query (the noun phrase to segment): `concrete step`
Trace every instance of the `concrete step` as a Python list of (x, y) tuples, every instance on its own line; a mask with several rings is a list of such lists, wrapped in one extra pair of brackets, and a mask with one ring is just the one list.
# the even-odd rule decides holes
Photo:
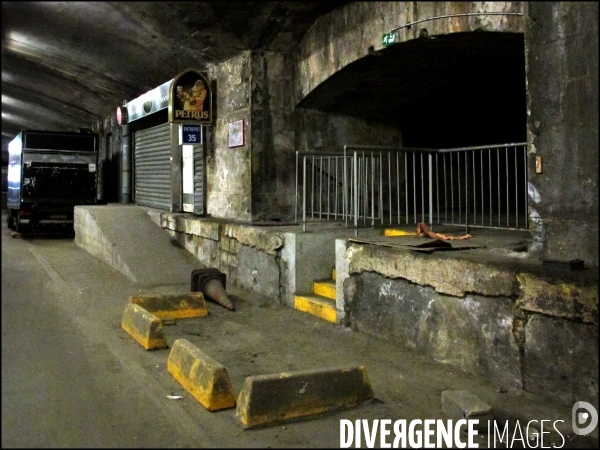
[(308, 313), (334, 323), (336, 322), (336, 306), (335, 301), (320, 295), (310, 294), (304, 294), (302, 295), (296, 295), (294, 303), (295, 309)]
[(321, 280), (313, 282), (313, 292), (318, 295), (325, 297), (329, 299), (336, 300), (336, 281), (332, 279), (327, 280)]

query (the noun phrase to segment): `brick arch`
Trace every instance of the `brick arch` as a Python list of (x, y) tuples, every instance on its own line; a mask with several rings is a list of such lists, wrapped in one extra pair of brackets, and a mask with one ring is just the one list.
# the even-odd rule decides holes
[[(383, 48), (382, 36), (395, 30), (396, 42), (401, 43), (419, 38), (424, 27), (429, 37), (459, 33), (481, 31), (523, 33), (525, 16), (514, 15), (523, 13), (524, 2), (490, 2), (486, 3), (454, 2), (355, 2), (338, 9), (320, 18), (306, 35), (298, 48), (296, 64), (297, 102), (299, 102), (323, 82), (348, 65), (370, 54)], [(497, 14), (464, 16), (479, 13), (495, 13)], [(496, 13), (508, 13), (503, 16)], [(410, 27), (405, 25), (415, 23)]]

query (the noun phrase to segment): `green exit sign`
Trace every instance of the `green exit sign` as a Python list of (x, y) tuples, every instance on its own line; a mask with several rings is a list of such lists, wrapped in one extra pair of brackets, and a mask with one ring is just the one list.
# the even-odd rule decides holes
[(383, 47), (386, 47), (396, 42), (396, 37), (395, 33), (388, 33), (383, 35), (382, 40)]

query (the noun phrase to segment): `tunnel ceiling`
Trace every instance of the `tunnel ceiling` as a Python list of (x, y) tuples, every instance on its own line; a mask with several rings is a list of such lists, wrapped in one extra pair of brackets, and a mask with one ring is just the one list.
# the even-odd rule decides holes
[(2, 138), (12, 138), (23, 128), (61, 130), (88, 128), (93, 120), (101, 120), (110, 115), (123, 101), (132, 99), (176, 76), (180, 72), (189, 68), (205, 70), (208, 64), (227, 60), (245, 49), (287, 52), (295, 47), (318, 17), (349, 2), (318, 2), (2, 2)]

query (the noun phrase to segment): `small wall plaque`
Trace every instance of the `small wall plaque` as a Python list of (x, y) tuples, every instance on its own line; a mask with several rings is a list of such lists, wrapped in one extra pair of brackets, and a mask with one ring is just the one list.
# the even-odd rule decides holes
[(245, 144), (244, 127), (244, 121), (245, 120), (242, 119), (229, 123), (229, 148), (242, 146)]

